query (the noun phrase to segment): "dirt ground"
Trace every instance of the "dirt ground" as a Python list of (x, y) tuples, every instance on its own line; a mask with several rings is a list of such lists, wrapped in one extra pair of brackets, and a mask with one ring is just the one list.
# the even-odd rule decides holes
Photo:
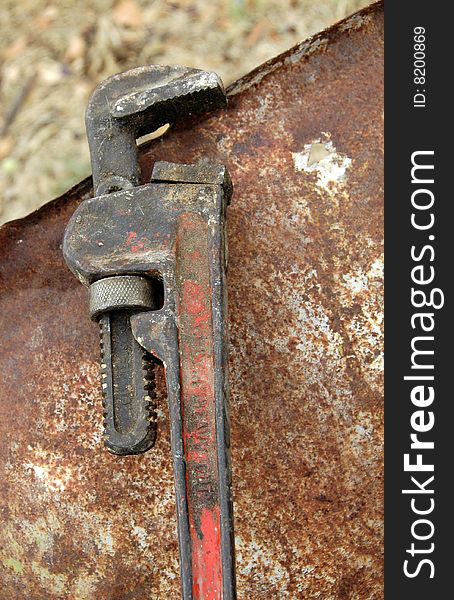
[(63, 192), (91, 172), (84, 126), (84, 111), (89, 95), (98, 82), (113, 73), (135, 66), (152, 63), (180, 64), (217, 71), (227, 85), (259, 64), (369, 3), (369, 0), (210, 0), (60, 0), (53, 2), (42, 0), (0, 0), (0, 223), (21, 217)]

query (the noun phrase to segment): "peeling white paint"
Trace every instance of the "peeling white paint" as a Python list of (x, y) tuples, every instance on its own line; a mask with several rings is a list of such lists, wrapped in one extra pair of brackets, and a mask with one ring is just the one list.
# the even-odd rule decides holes
[[(329, 134), (324, 133), (322, 137), (304, 145), (303, 150), (298, 152), (291, 152), (294, 164), (295, 170), (299, 172), (317, 173), (317, 186), (323, 189), (329, 190), (332, 185), (344, 180), (347, 172), (352, 163), (352, 159), (342, 153), (338, 152), (329, 138)], [(327, 154), (321, 159), (314, 162), (310, 159), (311, 151), (314, 144), (323, 144)]]
[(343, 275), (343, 279), (353, 296), (357, 295), (363, 291), (368, 291), (368, 278), (366, 274), (360, 272), (356, 274), (352, 274), (348, 273)]
[(383, 258), (379, 257), (372, 263), (371, 267), (368, 272), (368, 277), (371, 279), (382, 279), (384, 275), (384, 265)]
[(73, 478), (73, 474), (70, 468), (58, 467), (58, 476), (50, 471), (52, 470), (46, 465), (40, 465), (29, 462), (24, 464), (25, 469), (33, 472), (34, 476), (43, 483), (47, 489), (53, 492), (63, 492)]
[(368, 14), (363, 14), (359, 13), (353, 15), (345, 20), (339, 24), (340, 31), (358, 30), (359, 29), (368, 23), (372, 21), (372, 15)]
[(147, 532), (142, 527), (136, 526), (134, 525), (132, 529), (134, 533), (137, 538), (139, 546), (142, 550), (146, 550), (148, 545), (147, 542)]
[(114, 553), (114, 545), (112, 533), (112, 523), (106, 523), (108, 524), (104, 527), (101, 526), (99, 530), (99, 535), (97, 544), (98, 548), (101, 552), (105, 552), (111, 555), (115, 554)]
[(73, 585), (72, 597), (76, 600), (85, 600), (92, 597), (96, 597), (97, 576), (84, 571), (77, 578)]

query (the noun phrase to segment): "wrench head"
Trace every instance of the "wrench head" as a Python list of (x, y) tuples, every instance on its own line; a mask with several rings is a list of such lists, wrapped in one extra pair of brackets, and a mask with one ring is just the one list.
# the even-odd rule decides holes
[(173, 123), (189, 115), (207, 112), (226, 106), (227, 102), (225, 91), (221, 80), (215, 73), (187, 67), (150, 65), (133, 69), (110, 77), (97, 86), (90, 99), (86, 113), (86, 125), (92, 163), (94, 185), (96, 195), (122, 189), (133, 187), (139, 184), (139, 170), (137, 157), (136, 138), (153, 131), (164, 124)]
[(111, 76), (100, 84), (93, 93), (89, 102), (86, 114), (90, 124), (107, 114), (116, 119), (126, 119), (129, 126), (146, 125), (150, 131), (166, 123), (177, 121), (191, 114), (207, 112), (226, 106), (227, 101), (222, 81), (216, 73), (187, 67), (175, 66), (148, 65)]
[[(140, 77), (132, 91), (121, 96), (111, 107), (110, 114), (116, 118), (129, 118), (135, 115), (138, 120), (150, 118), (150, 122), (158, 120), (162, 126), (164, 120), (173, 122), (193, 113), (206, 112), (226, 106), (226, 95), (221, 81), (216, 73), (182, 67), (153, 67), (153, 73), (146, 72)], [(159, 76), (155, 70), (159, 68)]]

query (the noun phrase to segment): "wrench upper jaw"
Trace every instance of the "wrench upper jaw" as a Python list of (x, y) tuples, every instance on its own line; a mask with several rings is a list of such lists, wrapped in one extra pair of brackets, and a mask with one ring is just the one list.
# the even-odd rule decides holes
[(227, 103), (225, 92), (222, 82), (215, 73), (179, 66), (153, 66), (135, 68), (113, 76), (104, 81), (94, 90), (86, 110), (86, 125), (92, 163), (94, 188), (96, 195), (139, 185), (140, 176), (138, 163), (136, 138), (154, 130), (167, 123), (172, 123), (192, 114), (202, 113), (225, 107)]
[(151, 124), (159, 126), (168, 121), (176, 121), (189, 114), (207, 112), (219, 108), (225, 108), (227, 102), (222, 82), (216, 73), (178, 67), (174, 67), (173, 77), (168, 77), (163, 81), (157, 82), (155, 88), (145, 84), (142, 89), (135, 88), (132, 92), (123, 94), (111, 107), (110, 112), (113, 118), (124, 119), (134, 118), (138, 123), (145, 121), (143, 125)]

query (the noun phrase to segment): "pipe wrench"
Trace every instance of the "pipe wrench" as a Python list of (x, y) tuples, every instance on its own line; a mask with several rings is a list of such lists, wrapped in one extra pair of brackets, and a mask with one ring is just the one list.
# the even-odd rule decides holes
[(154, 445), (156, 424), (153, 404), (154, 364), (159, 361), (165, 366), (176, 499), (182, 593), (183, 600), (231, 600), (236, 599), (230, 459), (227, 366), (226, 246), (225, 234), (226, 210), (233, 188), (226, 168), (203, 160), (194, 165), (155, 162), (150, 182), (141, 185), (136, 138), (191, 114), (226, 107), (226, 94), (217, 74), (178, 66), (145, 66), (112, 76), (96, 88), (87, 107), (86, 122), (93, 172), (94, 197), (83, 201), (69, 221), (64, 237), (63, 252), (67, 265), (83, 284), (89, 287), (91, 317), (99, 322), (102, 352), (101, 367), (106, 448), (118, 456), (145, 452)]

